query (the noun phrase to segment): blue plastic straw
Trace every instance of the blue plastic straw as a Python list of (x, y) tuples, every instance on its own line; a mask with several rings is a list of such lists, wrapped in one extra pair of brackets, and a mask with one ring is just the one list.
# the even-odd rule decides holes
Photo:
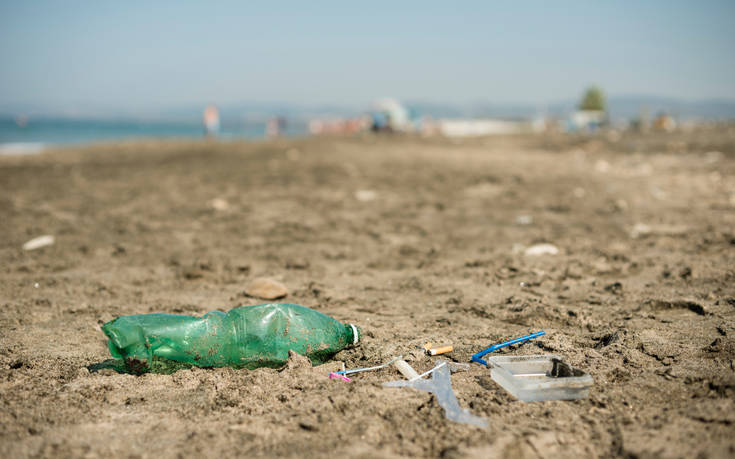
[(480, 363), (486, 366), (488, 365), (486, 361), (480, 358), (489, 353), (497, 350), (501, 348), (509, 346), (515, 344), (524, 342), (541, 336), (546, 334), (545, 331), (541, 331), (531, 334), (517, 338), (498, 344), (489, 347), (480, 352), (475, 354), (471, 356), (471, 361), (475, 362)]

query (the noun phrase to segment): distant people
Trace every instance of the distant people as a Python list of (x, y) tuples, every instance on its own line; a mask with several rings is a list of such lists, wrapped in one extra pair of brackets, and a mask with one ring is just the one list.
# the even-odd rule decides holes
[(280, 117), (273, 117), (268, 120), (266, 124), (266, 137), (270, 138), (274, 138), (279, 136), (282, 130), (286, 127), (286, 122), (284, 118)]
[(383, 112), (376, 111), (372, 113), (372, 119), (371, 130), (374, 132), (384, 132), (388, 130), (389, 126), (389, 120), (387, 114)]
[(218, 135), (220, 127), (220, 121), (219, 112), (216, 106), (212, 105), (208, 105), (205, 109), (203, 115), (203, 123), (204, 133), (206, 137), (215, 137)]

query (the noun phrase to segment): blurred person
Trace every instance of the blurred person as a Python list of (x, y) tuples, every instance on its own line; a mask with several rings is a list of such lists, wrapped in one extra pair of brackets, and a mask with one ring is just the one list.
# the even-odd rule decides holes
[(213, 105), (208, 105), (205, 109), (203, 113), (203, 121), (204, 133), (206, 137), (217, 137), (220, 127), (220, 122), (219, 111), (217, 107)]
[(285, 129), (286, 125), (286, 120), (282, 117), (279, 116), (271, 118), (267, 121), (266, 128), (266, 137), (271, 138), (278, 137), (283, 129)]

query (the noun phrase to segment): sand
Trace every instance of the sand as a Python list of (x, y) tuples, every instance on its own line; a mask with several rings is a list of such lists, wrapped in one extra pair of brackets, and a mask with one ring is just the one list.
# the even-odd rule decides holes
[[(219, 457), (223, 456), (358, 457), (734, 457), (735, 444), (735, 127), (718, 127), (690, 133), (585, 137), (565, 136), (505, 137), (460, 141), (375, 136), (240, 143), (184, 142), (135, 142), (63, 149), (36, 156), (0, 157), (0, 457)], [(156, 312), (196, 314), (262, 302), (243, 294), (246, 286), (258, 276), (278, 280), (290, 290), (284, 301), (306, 305), (365, 330), (362, 345), (340, 352), (331, 363), (315, 369), (295, 358), (284, 370), (182, 369), (173, 374), (120, 375), (103, 364), (110, 357), (100, 325), (120, 315)], [(588, 399), (521, 404), (492, 381), (486, 368), (476, 365), (451, 377), (460, 405), (491, 422), (487, 429), (449, 423), (432, 395), (408, 389), (384, 389), (379, 383), (402, 377), (394, 368), (354, 376), (353, 383), (327, 379), (329, 369), (375, 365), (401, 354), (419, 373), (432, 367), (433, 360), (418, 350), (426, 341), (455, 346), (449, 358), (460, 363), (492, 343), (542, 329), (548, 335), (529, 344), (500, 351), (502, 355), (557, 354), (595, 378)], [(53, 235), (55, 244), (27, 252), (22, 244), (41, 235)], [(529, 246), (551, 243), (559, 252), (527, 255)]]

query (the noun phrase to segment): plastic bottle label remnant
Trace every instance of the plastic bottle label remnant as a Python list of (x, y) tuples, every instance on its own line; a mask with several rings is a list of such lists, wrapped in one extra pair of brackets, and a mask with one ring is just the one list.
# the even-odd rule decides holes
[(281, 367), (287, 362), (289, 349), (307, 357), (316, 365), (326, 362), (335, 354), (349, 345), (357, 344), (362, 336), (358, 328), (351, 324), (343, 324), (326, 315), (303, 306), (283, 303), (273, 303), (261, 305), (237, 307), (227, 312), (213, 311), (201, 317), (169, 314), (146, 314), (120, 317), (103, 325), (102, 329), (109, 339), (108, 346), (113, 357), (124, 359), (127, 370), (137, 373), (149, 371), (155, 358), (202, 367), (215, 367), (230, 366), (236, 368)]

